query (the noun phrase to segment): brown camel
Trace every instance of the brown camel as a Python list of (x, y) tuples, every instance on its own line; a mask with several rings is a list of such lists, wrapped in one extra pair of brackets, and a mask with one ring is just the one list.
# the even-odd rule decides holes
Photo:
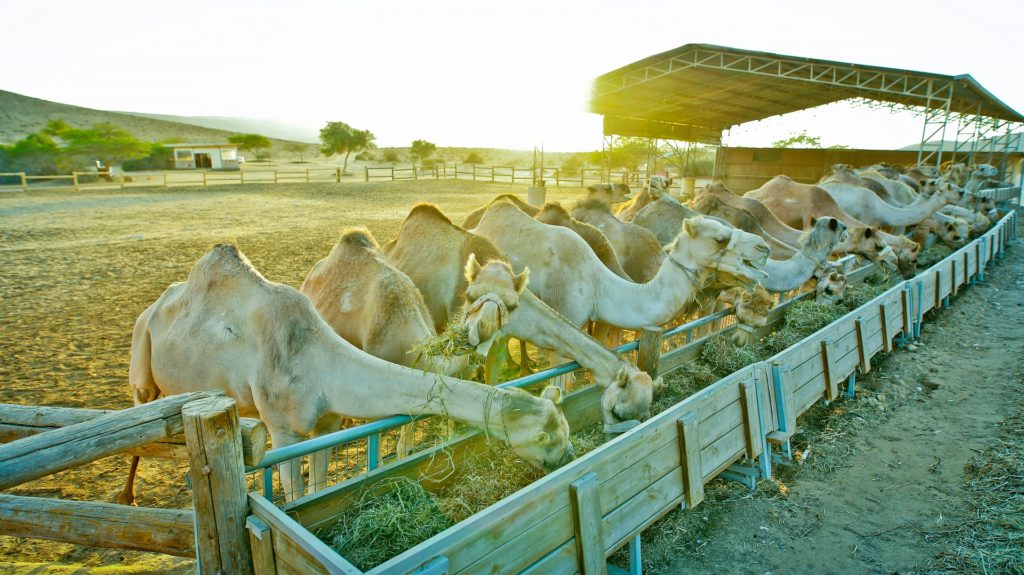
[(591, 225), (604, 234), (613, 247), (623, 269), (632, 280), (639, 283), (645, 283), (651, 280), (658, 271), (661, 261), (661, 245), (653, 233), (643, 227), (617, 219), (612, 213), (609, 206), (598, 199), (588, 198), (577, 203), (571, 212), (573, 218)]

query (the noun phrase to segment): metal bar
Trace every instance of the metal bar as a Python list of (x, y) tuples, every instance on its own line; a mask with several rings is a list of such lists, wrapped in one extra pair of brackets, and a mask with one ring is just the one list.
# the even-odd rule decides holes
[(855, 397), (856, 371), (850, 373), (847, 384), (847, 397), (851, 399)]
[(788, 416), (781, 370), (783, 368), (778, 364), (771, 364), (771, 370), (773, 386), (775, 393), (775, 401), (778, 415), (779, 425), (779, 430), (788, 433)]

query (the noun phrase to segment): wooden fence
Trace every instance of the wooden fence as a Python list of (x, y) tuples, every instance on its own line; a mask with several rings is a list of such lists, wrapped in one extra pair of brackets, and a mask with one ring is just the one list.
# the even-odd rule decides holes
[[(911, 279), (897, 285), (804, 340), (765, 361), (745, 367), (657, 415), (646, 422), (475, 515), (367, 572), (371, 574), (503, 572), (536, 573), (605, 573), (607, 556), (629, 543), (632, 564), (639, 566), (639, 533), (676, 507), (692, 508), (702, 502), (705, 483), (722, 474), (752, 484), (755, 477), (770, 478), (774, 450), (785, 457), (799, 417), (821, 400), (831, 401), (853, 392), (857, 373), (869, 372), (873, 356), (917, 335), (926, 312), (942, 306), (963, 287), (984, 276), (986, 265), (1003, 255), (1008, 238), (1016, 231), (1016, 213), (1011, 211), (982, 236)], [(360, 573), (358, 569), (314, 537), (309, 530), (331, 519), (368, 491), (380, 491), (395, 476), (418, 477), (433, 467), (440, 451), (457, 462), (475, 449), (472, 437), (461, 437), (397, 463), (381, 467), (278, 508), (259, 493), (250, 493), (250, 540), (263, 558), (255, 573), (291, 572)], [(572, 427), (599, 421), (599, 389), (591, 386), (570, 393), (563, 403)], [(663, 375), (697, 356), (705, 340), (700, 338), (675, 349), (652, 360)], [(781, 318), (782, 310), (776, 308), (762, 334)]]

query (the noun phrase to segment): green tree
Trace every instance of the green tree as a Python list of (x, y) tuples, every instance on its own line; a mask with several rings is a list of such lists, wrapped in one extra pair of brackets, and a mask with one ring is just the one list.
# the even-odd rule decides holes
[(295, 157), (297, 157), (299, 163), (305, 163), (304, 156), (309, 150), (309, 144), (301, 142), (286, 142), (284, 145), (284, 149)]
[(60, 158), (60, 148), (51, 136), (44, 133), (37, 133), (28, 135), (15, 143), (8, 146), (0, 146), (0, 171), (23, 172), (36, 175), (57, 173), (59, 169), (58, 165)]
[(818, 149), (822, 148), (820, 141), (820, 137), (807, 135), (806, 130), (802, 130), (799, 134), (795, 133), (790, 133), (790, 137), (783, 139), (771, 142), (771, 147), (776, 148), (807, 148)]
[(391, 163), (397, 163), (400, 159), (400, 158), (396, 150), (391, 149), (383, 150), (382, 157), (383, 161)]
[(470, 164), (483, 164), (483, 159), (480, 155), (475, 152), (470, 152), (463, 161), (463, 163)]
[(410, 148), (410, 155), (414, 159), (414, 163), (417, 160), (423, 161), (433, 155), (436, 150), (436, 145), (428, 141), (422, 140), (414, 140)]
[(576, 153), (571, 155), (564, 161), (560, 167), (561, 172), (566, 175), (576, 175), (584, 165), (583, 154)]
[(347, 170), (347, 163), (351, 152), (360, 152), (374, 147), (375, 136), (368, 130), (356, 129), (343, 122), (328, 122), (325, 127), (320, 130), (320, 139), (322, 144), (321, 153), (327, 157), (337, 154), (344, 154), (343, 170)]
[(98, 123), (87, 129), (69, 127), (62, 120), (52, 121), (43, 132), (51, 132), (64, 142), (64, 146), (61, 150), (61, 155), (72, 160), (84, 161), (100, 160), (107, 166), (112, 166), (118, 162), (143, 157), (149, 154), (151, 144), (136, 138), (129, 132), (113, 124), (107, 123)]
[(269, 152), (272, 144), (268, 137), (258, 134), (236, 134), (229, 137), (227, 141), (238, 145), (241, 150), (254, 153), (256, 161), (264, 161), (270, 157)]

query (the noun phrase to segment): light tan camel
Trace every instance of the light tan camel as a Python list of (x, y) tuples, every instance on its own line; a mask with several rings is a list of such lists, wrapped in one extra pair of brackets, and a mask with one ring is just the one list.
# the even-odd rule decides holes
[(961, 247), (969, 238), (969, 232), (970, 228), (968, 222), (957, 217), (940, 213), (936, 213), (913, 228), (912, 233), (912, 238), (926, 248), (932, 246), (936, 241), (953, 248)]
[(776, 297), (759, 287), (752, 291), (741, 288), (732, 288), (721, 292), (718, 296), (715, 311), (721, 311), (729, 306), (733, 307), (737, 322), (741, 326), (732, 332), (730, 338), (736, 345), (743, 346), (749, 342), (753, 331), (767, 324), (769, 313), (774, 305)]
[(827, 182), (836, 182), (864, 188), (868, 189), (876, 195), (877, 197), (890, 204), (895, 205), (895, 201), (888, 189), (876, 181), (862, 177), (855, 172), (852, 165), (842, 163), (832, 164), (828, 173), (820, 179), (817, 185), (820, 186)]
[(949, 205), (942, 208), (938, 213), (957, 217), (967, 222), (970, 228), (969, 233), (972, 238), (977, 237), (986, 231), (991, 225), (991, 219), (984, 213), (980, 211), (975, 211), (966, 207)]
[(916, 259), (921, 247), (911, 240), (875, 229), (858, 234), (851, 233), (858, 227), (866, 228), (868, 226), (845, 211), (828, 192), (817, 186), (797, 183), (787, 176), (780, 175), (775, 177), (758, 189), (748, 192), (743, 196), (759, 201), (786, 225), (799, 228), (809, 227), (811, 220), (816, 217), (825, 216), (834, 217), (847, 225), (853, 239), (870, 239), (877, 236), (892, 248), (896, 256), (899, 270), (905, 278), (914, 275)]
[[(713, 192), (703, 191), (695, 197), (693, 204), (694, 210), (699, 213), (724, 219), (734, 226), (745, 231), (759, 236), (765, 240), (771, 251), (771, 258), (781, 260), (789, 258), (797, 253), (797, 248), (775, 237), (766, 231), (752, 214), (744, 209), (736, 207), (731, 203)], [(734, 197), (731, 192), (725, 191), (724, 193)]]
[(651, 202), (659, 200), (663, 196), (670, 195), (670, 187), (672, 183), (672, 178), (663, 176), (652, 176), (647, 185), (640, 191), (632, 194), (630, 200), (615, 210), (615, 214), (621, 221), (631, 222), (639, 211)]
[(940, 187), (937, 192), (906, 207), (897, 207), (884, 201), (865, 188), (835, 181), (827, 181), (819, 184), (820, 188), (826, 190), (846, 213), (867, 225), (884, 226), (892, 228), (902, 228), (915, 225), (927, 218), (949, 203), (958, 203), (963, 193), (951, 186)]
[(703, 214), (663, 193), (661, 197), (642, 208), (635, 216), (632, 223), (651, 231), (663, 247), (669, 244), (678, 236), (685, 219), (703, 215), (708, 218), (718, 220), (720, 224), (733, 225), (725, 220), (713, 215)]
[[(782, 222), (758, 200), (733, 194), (722, 183), (714, 183), (703, 189), (696, 200), (703, 203), (694, 206), (702, 210), (706, 209), (713, 215), (718, 216), (730, 221), (734, 220), (743, 224), (736, 226), (749, 231), (743, 226), (748, 226), (752, 229), (760, 228), (766, 234), (787, 246), (796, 246), (804, 232), (789, 226)], [(883, 245), (880, 251), (873, 237), (875, 230), (870, 231), (866, 237), (862, 230), (855, 234), (857, 229), (864, 226), (847, 226), (848, 232), (847, 239), (833, 248), (832, 255), (855, 254), (860, 255), (876, 263), (884, 263), (895, 268), (898, 264), (895, 252)], [(776, 259), (785, 259), (785, 251), (778, 256), (772, 255)], [(791, 247), (791, 253), (795, 253), (797, 248)], [(712, 196), (717, 202), (709, 201)]]
[(577, 326), (582, 326), (588, 321), (599, 321), (625, 329), (636, 329), (664, 324), (676, 317), (714, 275), (719, 282), (751, 288), (767, 276), (761, 269), (767, 260), (769, 250), (760, 238), (703, 217), (686, 220), (679, 238), (666, 249), (665, 257), (654, 279), (644, 284), (628, 282), (609, 272), (579, 237), (562, 228), (546, 225), (531, 219), (511, 204), (500, 202), (488, 209), (475, 231), (493, 242), (508, 258), (513, 269), (531, 268), (531, 291)]
[[(471, 286), (455, 254), (474, 253), (493, 274), (503, 270), (511, 277), (511, 267), (489, 266), (487, 262), (507, 262), (505, 258), (490, 241), (456, 226), (433, 205), (421, 204), (413, 209), (401, 227), (399, 237), (384, 249), (390, 260), (411, 278), (423, 295), (428, 308), (457, 309), (468, 299), (472, 302), (478, 294)], [(543, 349), (549, 349), (564, 357), (570, 357), (592, 372), (596, 383), (607, 390), (615, 386), (627, 388), (621, 399), (643, 398), (647, 393), (643, 389), (633, 390), (634, 385), (652, 391), (662, 383), (660, 378), (656, 381), (632, 364), (622, 360), (567, 320), (527, 290), (522, 292), (516, 306), (508, 308), (508, 323), (502, 330), (506, 335), (531, 342)], [(606, 421), (617, 413), (643, 413), (650, 409), (648, 405), (625, 404), (606, 409), (604, 415)], [(574, 233), (563, 228), (555, 228), (577, 237)], [(481, 252), (491, 254), (485, 259), (480, 257)], [(504, 203), (530, 219), (511, 204)]]
[(489, 206), (499, 201), (507, 201), (512, 203), (532, 217), (536, 216), (540, 209), (523, 201), (513, 194), (502, 194), (495, 197), (486, 205), (473, 211), (465, 218), (461, 225), (462, 229), (469, 230), (474, 229)]
[(585, 199), (597, 201), (609, 206), (629, 200), (631, 195), (631, 191), (628, 185), (617, 183), (602, 183), (587, 186), (585, 190), (587, 195)]
[(661, 260), (661, 245), (653, 233), (642, 227), (628, 222), (624, 222), (615, 217), (608, 205), (597, 199), (589, 198), (577, 203), (571, 212), (572, 217), (595, 227), (606, 237), (613, 247), (623, 269), (632, 280), (642, 284), (648, 282), (657, 274)]
[(767, 291), (775, 293), (787, 292), (798, 288), (810, 279), (818, 269), (826, 266), (833, 247), (845, 241), (848, 235), (845, 224), (832, 217), (823, 217), (814, 221), (812, 228), (801, 237), (798, 243), (798, 253), (787, 260), (768, 259), (765, 269), (767, 276), (761, 283)]
[(876, 182), (885, 188), (892, 199), (891, 204), (900, 207), (911, 205), (918, 200), (918, 196), (919, 184), (914, 187), (904, 182), (897, 179), (892, 179), (881, 173), (873, 169), (856, 170), (856, 172), (862, 179)]
[(548, 203), (533, 216), (535, 220), (548, 224), (567, 228), (578, 234), (591, 248), (604, 265), (615, 274), (625, 279), (630, 279), (627, 273), (623, 270), (617, 254), (611, 243), (603, 233), (592, 225), (579, 221), (572, 217), (570, 213), (558, 203)]
[[(547, 391), (542, 398), (417, 370), (385, 361), (363, 352), (338, 336), (317, 312), (308, 299), (292, 287), (267, 281), (233, 245), (218, 245), (196, 263), (186, 282), (173, 284), (136, 320), (128, 379), (136, 405), (164, 396), (196, 390), (223, 390), (237, 402), (240, 415), (260, 417), (266, 424), (275, 448), (293, 444), (324, 429), (336, 429), (339, 418), (376, 419), (398, 414), (443, 414), (481, 428), (507, 442), (518, 455), (532, 464), (549, 470), (573, 458), (567, 421), (556, 405), (560, 398), (559, 390)], [(289, 499), (304, 493), (300, 461), (294, 460), (281, 465), (281, 481)], [(130, 502), (134, 497), (133, 482), (137, 463), (135, 459), (121, 501)]]
[[(339, 241), (327, 257), (315, 263), (299, 290), (309, 298), (319, 313), (339, 336), (367, 353), (393, 363), (452, 376), (468, 366), (469, 354), (446, 358), (421, 356), (417, 349), (437, 334), (423, 299), (412, 280), (388, 262), (370, 232), (364, 228), (349, 228), (343, 232)], [(496, 332), (500, 325), (490, 329)]]

